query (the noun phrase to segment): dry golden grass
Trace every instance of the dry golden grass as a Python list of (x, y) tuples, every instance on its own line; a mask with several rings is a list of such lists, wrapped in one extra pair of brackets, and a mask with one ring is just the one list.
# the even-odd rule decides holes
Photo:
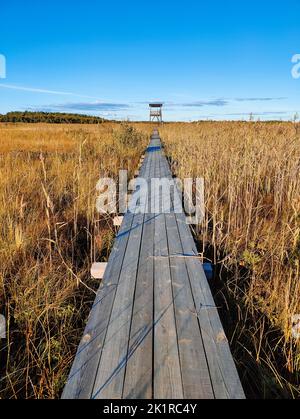
[[(55, 126), (45, 125), (0, 125), (0, 311), (6, 313), (9, 328), (8, 341), (2, 345), (0, 355), (0, 398), (59, 398), (81, 336), (98, 284), (89, 277), (90, 264), (95, 259), (107, 260), (115, 231), (109, 218), (99, 218), (95, 210), (95, 186), (100, 176), (117, 176), (119, 169), (128, 169), (133, 174), (152, 128), (150, 124), (133, 124), (136, 132), (118, 124), (106, 123), (98, 126), (82, 125)], [(292, 339), (291, 317), (300, 312), (299, 261), (300, 257), (300, 130), (292, 123), (205, 123), (196, 124), (165, 124), (160, 129), (168, 154), (179, 163), (176, 173), (181, 177), (205, 177), (207, 217), (197, 234), (200, 252), (218, 266), (214, 290), (217, 303), (223, 307), (223, 318), (241, 374), (249, 395), (264, 397), (296, 397), (299, 393), (299, 372), (300, 364), (299, 345)]]
[[(99, 284), (90, 280), (88, 272), (91, 264), (96, 258), (106, 260), (114, 235), (111, 219), (99, 219), (95, 209), (96, 185), (99, 178), (109, 176), (116, 177), (120, 168), (128, 169), (131, 174), (136, 169), (140, 155), (148, 139), (120, 125), (108, 123), (94, 126), (4, 125), (0, 128), (0, 311), (6, 313), (9, 338), (5, 346), (1, 343), (1, 366), (0, 397), (16, 398), (20, 397), (51, 398), (58, 397), (68, 373), (91, 304)], [(133, 145), (127, 146), (128, 140), (133, 141)]]
[[(292, 316), (300, 313), (300, 284), (299, 280), (300, 260), (300, 147), (299, 126), (291, 123), (236, 123), (224, 122), (216, 123), (206, 123), (166, 125), (161, 129), (161, 135), (167, 146), (167, 151), (171, 157), (179, 162), (177, 173), (179, 177), (201, 177), (205, 178), (206, 217), (198, 236), (201, 246), (199, 250), (216, 264), (222, 279), (227, 278), (226, 287), (227, 299), (232, 297), (239, 308), (232, 331), (233, 347), (240, 346), (244, 357), (249, 354), (255, 364), (262, 365), (262, 371), (274, 377), (278, 388), (299, 396), (300, 346), (292, 337)], [(271, 393), (268, 389), (269, 383), (263, 383), (266, 388), (258, 390)], [(255, 370), (253, 380), (259, 381)]]

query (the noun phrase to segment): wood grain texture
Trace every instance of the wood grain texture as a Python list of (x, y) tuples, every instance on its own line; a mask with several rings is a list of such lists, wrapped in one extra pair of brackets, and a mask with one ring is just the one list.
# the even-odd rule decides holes
[[(197, 249), (183, 212), (177, 214), (173, 207), (176, 196), (149, 189), (153, 178), (172, 180), (172, 174), (157, 130), (153, 134), (138, 175), (147, 181), (149, 193), (147, 197), (149, 212), (139, 211), (137, 204), (132, 213), (126, 213), (114, 245), (104, 277), (88, 320), (87, 325), (63, 393), (63, 398), (126, 399), (241, 399), (245, 397), (231, 352), (201, 263), (197, 256)], [(160, 202), (159, 211), (151, 213), (152, 202)], [(170, 211), (165, 211), (170, 203)]]

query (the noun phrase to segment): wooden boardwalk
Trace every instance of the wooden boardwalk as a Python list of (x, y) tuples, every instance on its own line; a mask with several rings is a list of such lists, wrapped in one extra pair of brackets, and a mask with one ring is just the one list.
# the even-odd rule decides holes
[[(245, 397), (221, 322), (200, 260), (192, 255), (197, 255), (197, 249), (184, 215), (172, 212), (166, 214), (162, 211), (158, 214), (127, 213), (115, 242), (102, 283), (91, 311), (88, 322), (63, 394), (63, 398), (108, 399), (240, 399)], [(157, 131), (154, 132), (139, 175), (150, 182), (152, 178), (173, 178)], [(150, 194), (149, 203), (156, 198)]]

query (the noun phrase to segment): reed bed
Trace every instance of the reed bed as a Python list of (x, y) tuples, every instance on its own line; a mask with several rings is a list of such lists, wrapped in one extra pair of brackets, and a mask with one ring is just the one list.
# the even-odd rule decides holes
[(84, 325), (99, 283), (90, 279), (89, 271), (92, 261), (107, 260), (115, 233), (110, 217), (99, 217), (95, 209), (96, 185), (100, 177), (117, 177), (120, 168), (127, 169), (131, 175), (136, 169), (141, 153), (147, 142), (147, 136), (126, 125), (105, 123), (98, 125), (20, 125), (0, 125), (0, 313), (6, 315), (8, 340), (0, 342), (0, 398), (54, 398), (59, 397), (83, 331)]
[(180, 178), (193, 177), (203, 177), (205, 182), (205, 196), (206, 214), (202, 226), (196, 233), (200, 254), (211, 261), (216, 267), (215, 289), (216, 299), (223, 308), (223, 321), (232, 324), (229, 328), (232, 347), (240, 367), (240, 372), (249, 395), (255, 397), (300, 397), (300, 340), (293, 337), (293, 317), (300, 314), (300, 283), (299, 278), (300, 246), (300, 139), (299, 125), (291, 123), (201, 122), (201, 123), (166, 125), (161, 128), (161, 134), (166, 145), (167, 152), (176, 163), (176, 173)]
[[(0, 124), (0, 314), (5, 313), (8, 325), (8, 339), (0, 342), (0, 398), (57, 398), (61, 394), (99, 284), (90, 278), (89, 271), (93, 260), (107, 261), (115, 233), (111, 218), (98, 215), (95, 208), (97, 180), (101, 177), (117, 177), (119, 169), (128, 169), (131, 176), (137, 168), (139, 159), (146, 145), (153, 126), (146, 123), (132, 124), (105, 123), (96, 125)], [(206, 213), (202, 225), (195, 230), (200, 256), (211, 261), (215, 267), (215, 277), (211, 285), (248, 397), (265, 398), (299, 398), (300, 343), (292, 335), (292, 318), (300, 312), (299, 262), (300, 258), (300, 125), (289, 123), (202, 122), (166, 124), (160, 127), (160, 132), (178, 177), (204, 177)]]

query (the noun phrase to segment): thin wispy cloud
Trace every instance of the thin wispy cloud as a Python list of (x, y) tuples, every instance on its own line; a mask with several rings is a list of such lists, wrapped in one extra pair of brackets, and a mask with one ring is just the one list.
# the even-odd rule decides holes
[(101, 102), (87, 103), (82, 102), (80, 103), (70, 103), (58, 105), (54, 106), (58, 109), (85, 111), (114, 111), (128, 109), (130, 105), (126, 104), (118, 103)]
[(229, 101), (222, 99), (213, 99), (211, 100), (200, 100), (191, 102), (181, 103), (165, 103), (166, 108), (167, 107), (178, 107), (197, 108), (207, 106), (213, 106), (222, 107), (227, 105)]
[(224, 107), (235, 101), (242, 102), (263, 102), (278, 101), (288, 99), (285, 97), (239, 97), (237, 98), (223, 98), (207, 100), (200, 100), (182, 103), (166, 103), (165, 105), (168, 107), (182, 107), (195, 108), (200, 107), (211, 106)]
[(57, 95), (70, 96), (79, 97), (89, 99), (100, 99), (93, 96), (90, 96), (79, 94), (72, 92), (68, 92), (52, 90), (38, 88), (22, 86), (17, 85), (7, 84), (0, 83), (0, 88), (8, 89), (13, 90), (27, 92), (43, 94)]
[(223, 114), (223, 116), (249, 116), (250, 114), (254, 116), (259, 116), (276, 115), (286, 115), (289, 113), (285, 111), (264, 111), (266, 112), (262, 112), (256, 113), (251, 112), (245, 113), (247, 112), (235, 113), (231, 113)]
[(128, 104), (103, 102), (80, 102), (76, 103), (54, 104), (49, 105), (45, 105), (37, 110), (43, 110), (47, 109), (47, 111), (66, 111), (89, 112), (108, 112), (113, 111), (113, 112), (125, 110), (130, 107)]
[(249, 98), (249, 97), (247, 98), (237, 98), (234, 100), (241, 102), (245, 102), (260, 101), (264, 102), (275, 101), (284, 100), (288, 98), (284, 97), (255, 97)]
[(257, 112), (253, 113), (249, 112), (245, 112), (225, 113), (214, 113), (202, 115), (201, 114), (200, 118), (204, 118), (211, 119), (218, 118), (227, 119), (231, 117), (245, 118), (249, 118), (250, 114), (254, 117), (278, 117), (280, 116), (285, 117), (290, 115), (290, 112), (284, 111), (263, 111), (261, 112)]
[(182, 106), (185, 107), (198, 107), (209, 106), (213, 106), (222, 107), (227, 105), (228, 103), (228, 101), (221, 99), (215, 99), (217, 100), (202, 101), (198, 101), (187, 103), (183, 103)]

